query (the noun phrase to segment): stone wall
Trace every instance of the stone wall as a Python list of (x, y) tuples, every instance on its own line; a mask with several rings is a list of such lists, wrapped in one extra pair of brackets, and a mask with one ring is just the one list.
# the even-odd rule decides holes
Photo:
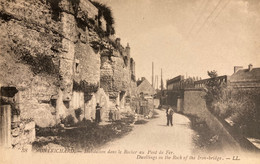
[[(129, 45), (125, 48), (124, 48), (119, 44), (121, 43), (117, 43), (117, 45), (122, 48), (116, 49), (111, 52), (108, 51), (101, 53), (101, 74), (100, 85), (109, 96), (110, 100), (114, 103), (112, 104), (118, 104), (122, 111), (130, 110), (130, 102), (126, 101), (131, 100), (132, 97), (136, 96), (136, 84), (135, 79), (132, 79), (133, 71), (130, 69), (135, 69), (130, 64), (131, 60), (130, 59), (130, 49)], [(116, 39), (117, 41), (120, 39)]]
[(35, 127), (35, 122), (33, 121), (28, 120), (24, 120), (22, 121), (14, 122), (12, 123), (11, 134), (11, 141), (12, 147), (17, 149), (22, 148), (29, 144), (33, 144), (31, 143), (34, 142), (36, 136)]
[(106, 92), (110, 92), (113, 91), (113, 77), (114, 73), (112, 65), (112, 61), (108, 55), (110, 55), (102, 54), (101, 57), (101, 64), (100, 81), (100, 85)]
[(124, 61), (124, 56), (118, 51), (113, 51), (113, 54), (105, 53), (103, 53), (101, 58), (102, 62), (101, 67), (101, 86), (106, 92), (110, 92), (115, 91), (113, 92), (126, 91), (129, 87), (129, 66), (128, 68)]
[(220, 137), (219, 138), (219, 139), (223, 146), (225, 150), (240, 150), (241, 148), (239, 144), (230, 133), (219, 120), (208, 111), (204, 97), (206, 93), (202, 90), (198, 89), (190, 89), (184, 91), (184, 109), (183, 113), (185, 114), (189, 114), (195, 116), (196, 116), (205, 121), (208, 126), (211, 130), (213, 132)]
[(120, 57), (112, 57), (112, 61), (113, 61), (112, 65), (113, 71), (113, 82), (114, 80), (113, 86), (113, 90), (116, 91), (127, 91), (127, 90), (129, 87), (129, 76), (128, 67), (125, 65), (124, 60), (123, 58), (119, 56)]

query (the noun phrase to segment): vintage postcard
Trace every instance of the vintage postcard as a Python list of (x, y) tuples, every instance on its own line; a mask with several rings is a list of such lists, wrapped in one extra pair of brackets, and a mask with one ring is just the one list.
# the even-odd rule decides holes
[(260, 23), (260, 0), (255, 0), (0, 0), (0, 152), (0, 163), (44, 163), (213, 163), (245, 163), (252, 164), (260, 162)]

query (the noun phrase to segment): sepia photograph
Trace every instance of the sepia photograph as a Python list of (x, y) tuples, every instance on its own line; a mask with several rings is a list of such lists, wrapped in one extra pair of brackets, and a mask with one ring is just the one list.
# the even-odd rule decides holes
[(169, 163), (173, 164), (186, 163), (216, 163), (255, 164), (260, 163), (260, 0), (0, 0), (0, 164), (14, 164), (18, 163), (35, 164), (60, 163), (64, 164), (77, 163), (109, 163), (113, 164), (136, 163)]

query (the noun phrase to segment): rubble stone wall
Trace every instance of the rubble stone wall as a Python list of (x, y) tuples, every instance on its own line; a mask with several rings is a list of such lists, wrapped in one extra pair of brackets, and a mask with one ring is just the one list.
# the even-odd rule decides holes
[(113, 89), (115, 91), (127, 91), (127, 90), (129, 87), (129, 80), (130, 82), (129, 76), (128, 67), (126, 67), (124, 61), (122, 57), (112, 57), (112, 61), (113, 61), (112, 65), (113, 69), (113, 82), (114, 80)]
[(20, 121), (18, 122), (12, 123), (11, 134), (11, 141), (12, 147), (17, 148), (15, 149), (24, 148), (25, 145), (32, 144), (32, 142), (34, 142), (36, 136), (35, 127), (35, 122), (33, 121)]
[(131, 83), (131, 75), (130, 66), (124, 62), (124, 57), (119, 51), (115, 51), (114, 50), (113, 55), (106, 54), (102, 54), (101, 57), (101, 87), (108, 93), (109, 93), (110, 98), (115, 99), (118, 97), (118, 93), (121, 91), (127, 92), (128, 95), (130, 92), (130, 87), (135, 86), (135, 82)]
[(101, 72), (100, 87), (102, 87), (109, 96), (110, 100), (113, 105), (111, 106), (119, 105), (120, 111), (123, 112), (129, 111), (133, 111), (131, 108), (131, 103), (132, 99), (136, 96), (136, 81), (132, 78), (132, 74), (130, 62), (130, 55), (127, 48), (125, 49), (121, 48), (123, 49), (117, 51), (113, 51), (112, 55), (108, 53), (105, 53), (101, 54)]
[(108, 56), (102, 56), (101, 59), (100, 82), (100, 86), (107, 92), (109, 92), (113, 90), (113, 74), (114, 74), (112, 66), (112, 62), (109, 58)]

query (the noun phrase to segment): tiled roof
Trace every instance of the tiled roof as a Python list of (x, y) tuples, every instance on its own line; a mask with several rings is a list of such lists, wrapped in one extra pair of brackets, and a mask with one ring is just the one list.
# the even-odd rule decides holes
[(250, 71), (247, 69), (242, 69), (238, 71), (232, 75), (231, 74), (230, 79), (231, 83), (233, 81), (251, 81), (260, 80), (260, 68), (254, 68)]

